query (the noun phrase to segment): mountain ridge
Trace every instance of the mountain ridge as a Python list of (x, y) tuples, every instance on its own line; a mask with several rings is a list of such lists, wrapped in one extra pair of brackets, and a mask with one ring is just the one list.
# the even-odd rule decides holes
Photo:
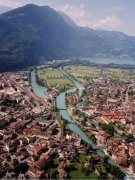
[(0, 5), (0, 14), (13, 10), (12, 9), (11, 7), (3, 6)]
[(6, 71), (15, 70), (19, 68), (23, 68), (34, 65), (37, 65), (51, 59), (61, 59), (77, 57), (82, 56), (89, 56), (94, 57), (98, 56), (107, 57), (120, 57), (124, 56), (135, 58), (135, 37), (126, 35), (126, 34), (119, 32), (99, 30), (94, 30), (89, 28), (85, 28), (77, 26), (68, 16), (53, 9), (48, 6), (40, 6), (29, 4), (24, 6), (2, 14), (0, 16), (0, 37), (1, 35), (0, 44), (0, 71)]

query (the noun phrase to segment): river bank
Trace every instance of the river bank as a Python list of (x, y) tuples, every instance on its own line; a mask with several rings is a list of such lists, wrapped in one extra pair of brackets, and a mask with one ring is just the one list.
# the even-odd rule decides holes
[[(71, 92), (73, 92), (77, 90), (78, 89), (80, 97), (81, 96), (84, 89), (84, 87), (76, 81), (70, 77), (69, 76), (69, 75), (65, 73), (67, 72), (63, 72), (64, 74), (68, 76), (71, 81), (71, 78), (73, 83), (74, 81), (74, 83), (76, 87), (76, 88), (61, 93), (56, 97), (56, 101), (57, 109), (59, 109), (59, 113), (62, 117), (62, 118), (68, 120), (66, 121), (70, 123), (67, 123), (68, 128), (72, 131), (79, 135), (83, 141), (84, 140), (87, 143), (91, 145), (98, 155), (103, 158), (104, 156), (105, 158), (105, 154), (100, 150), (96, 149), (96, 146), (88, 137), (74, 122), (71, 117), (68, 111), (67, 110), (66, 104), (65, 103), (65, 99), (66, 93)], [(36, 88), (39, 90), (34, 91), (35, 93), (38, 92), (40, 93), (40, 90), (43, 92), (40, 95), (44, 92), (45, 89), (38, 89), (38, 85), (34, 82), (35, 88)], [(108, 163), (114, 166), (118, 167), (120, 166), (115, 163), (115, 162), (110, 159), (109, 158)], [(64, 110), (60, 110), (61, 109), (66, 109)], [(33, 74), (32, 74), (33, 76), (35, 75)], [(124, 174), (125, 173), (123, 169)], [(32, 79), (34, 80), (34, 78)]]

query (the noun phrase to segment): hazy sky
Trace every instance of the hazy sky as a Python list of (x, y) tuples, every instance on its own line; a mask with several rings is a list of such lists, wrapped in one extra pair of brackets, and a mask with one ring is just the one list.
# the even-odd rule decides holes
[(85, 26), (97, 29), (115, 30), (125, 32), (131, 35), (135, 35), (135, 20), (134, 22), (135, 16), (135, 0), (0, 0), (0, 5), (6, 6), (14, 8), (21, 6), (25, 4), (32, 3), (40, 5), (48, 5), (55, 9), (60, 10), (64, 12), (72, 18), (77, 24), (81, 26)]

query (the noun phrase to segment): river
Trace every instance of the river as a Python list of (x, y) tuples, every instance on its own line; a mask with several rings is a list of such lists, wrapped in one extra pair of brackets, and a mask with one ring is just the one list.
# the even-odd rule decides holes
[[(67, 74), (66, 73), (66, 72), (61, 69), (62, 73), (63, 73), (67, 76), (68, 76), (71, 81), (75, 83), (76, 88), (75, 88), (71, 90), (66, 91), (59, 94), (56, 99), (56, 104), (58, 109), (67, 109), (65, 110), (59, 110), (60, 115), (69, 122), (67, 125), (69, 129), (79, 135), (83, 141), (84, 140), (87, 143), (91, 145), (94, 149), (96, 148), (96, 146), (88, 137), (74, 122), (70, 116), (66, 106), (65, 99), (65, 97), (66, 93), (71, 92), (73, 92), (77, 90), (78, 89), (80, 97), (81, 96), (84, 89), (85, 89), (82, 85)], [(31, 74), (31, 83), (33, 90), (33, 92), (37, 94), (39, 96), (45, 98), (45, 96), (46, 88), (39, 86), (36, 82), (35, 73), (34, 70)], [(101, 157), (103, 157), (106, 155), (100, 150), (95, 150), (98, 155)], [(118, 167), (118, 166), (115, 162), (110, 159), (109, 159), (108, 163), (110, 163), (110, 164)]]
[(36, 94), (40, 97), (44, 99), (45, 98), (47, 98), (46, 94), (47, 88), (39, 85), (36, 81), (35, 71), (32, 71), (31, 74), (31, 84), (33, 92)]

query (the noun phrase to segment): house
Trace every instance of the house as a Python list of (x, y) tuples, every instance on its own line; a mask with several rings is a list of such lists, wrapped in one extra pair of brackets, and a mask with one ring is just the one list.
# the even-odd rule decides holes
[(100, 136), (96, 139), (98, 139), (98, 143), (97, 141), (98, 147), (104, 147), (106, 143), (106, 140), (104, 136)]
[(25, 138), (21, 138), (20, 141), (20, 145), (27, 145), (28, 143), (27, 139)]
[(31, 136), (26, 138), (28, 142), (28, 144), (29, 144), (36, 141), (36, 136)]
[(1, 129), (8, 125), (8, 121), (4, 119), (0, 121), (0, 129)]
[(45, 171), (41, 171), (36, 168), (38, 167), (32, 166), (31, 166), (28, 171), (28, 175), (31, 177), (36, 177), (34, 178), (41, 177), (44, 172)]
[(135, 163), (132, 163), (132, 172), (135, 173)]
[(7, 143), (5, 146), (6, 151), (8, 151), (8, 153), (16, 150), (16, 145), (15, 145), (11, 143)]
[(39, 170), (43, 170), (45, 168), (47, 161), (48, 157), (46, 156), (44, 157), (39, 160), (38, 161), (36, 164), (36, 166)]
[(116, 158), (116, 162), (120, 165), (126, 167), (128, 166), (128, 163), (127, 158), (126, 158), (119, 156)]

